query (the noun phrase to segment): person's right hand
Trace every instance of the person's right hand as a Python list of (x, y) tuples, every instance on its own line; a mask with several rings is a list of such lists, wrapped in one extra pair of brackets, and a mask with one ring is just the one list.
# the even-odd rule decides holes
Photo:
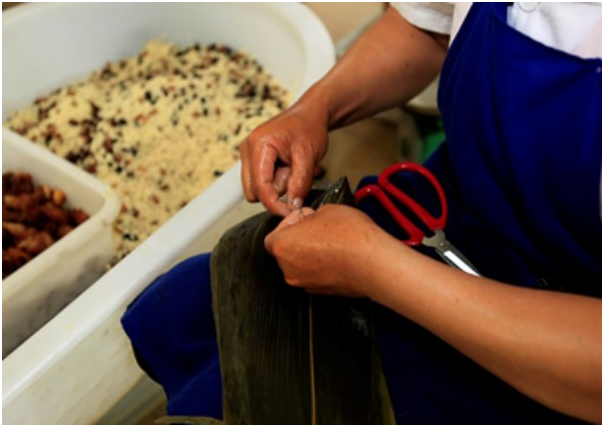
[(303, 199), (311, 188), (314, 172), (327, 149), (327, 115), (295, 105), (290, 109), (271, 119), (252, 131), (240, 146), (242, 165), (241, 178), (246, 199), (251, 202), (261, 201), (270, 213), (284, 217), (293, 210), (301, 208)]

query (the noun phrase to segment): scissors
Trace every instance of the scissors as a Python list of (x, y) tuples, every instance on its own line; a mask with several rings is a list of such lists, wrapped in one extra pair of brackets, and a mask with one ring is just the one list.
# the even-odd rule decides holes
[[(357, 203), (368, 197), (373, 197), (381, 204), (403, 230), (410, 236), (401, 242), (411, 246), (423, 245), (434, 249), (445, 262), (467, 273), (479, 276), (479, 272), (460, 251), (453, 246), (446, 238), (444, 231), (448, 213), (448, 207), (445, 195), (442, 187), (434, 175), (426, 168), (416, 163), (408, 162), (399, 162), (385, 169), (378, 177), (377, 184), (369, 184), (356, 191), (355, 198)], [(438, 218), (432, 215), (416, 201), (397, 187), (391, 181), (392, 176), (405, 171), (418, 173), (427, 179), (434, 188), (440, 201), (441, 212)], [(407, 207), (433, 234), (429, 236), (399, 210), (391, 198)]]

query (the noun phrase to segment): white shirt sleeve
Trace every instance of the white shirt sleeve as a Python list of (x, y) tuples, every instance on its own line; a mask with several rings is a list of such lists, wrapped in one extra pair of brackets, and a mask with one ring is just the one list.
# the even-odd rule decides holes
[[(544, 44), (584, 58), (602, 58), (602, 4), (598, 2), (549, 3), (529, 2), (518, 2), (508, 9), (508, 24), (517, 30)], [(394, 2), (390, 3), (405, 19), (418, 28), (437, 33), (450, 35), (452, 40), (468, 12), (471, 3), (457, 2), (440, 3), (434, 2)]]
[(396, 2), (391, 4), (401, 15), (404, 18), (413, 25), (417, 27), (425, 30), (442, 34), (450, 34), (452, 26), (454, 6), (454, 3), (434, 2)]

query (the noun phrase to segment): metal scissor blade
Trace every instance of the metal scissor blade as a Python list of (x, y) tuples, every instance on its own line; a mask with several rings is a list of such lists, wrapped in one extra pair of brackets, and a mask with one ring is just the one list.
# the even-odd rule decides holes
[(472, 274), (476, 276), (480, 276), (476, 268), (471, 265), (468, 261), (461, 258), (459, 256), (455, 251), (447, 250), (443, 252), (438, 251), (439, 255), (449, 264), (456, 267), (465, 272), (469, 274)]
[(480, 274), (476, 268), (470, 263), (468, 259), (447, 240), (443, 231), (441, 230), (436, 230), (433, 236), (423, 238), (422, 243), (426, 246), (434, 248), (441, 258), (450, 265), (455, 267), (469, 274), (480, 276)]

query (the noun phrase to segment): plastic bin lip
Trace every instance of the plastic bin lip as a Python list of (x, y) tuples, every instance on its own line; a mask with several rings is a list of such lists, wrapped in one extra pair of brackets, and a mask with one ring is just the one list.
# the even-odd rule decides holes
[[(134, 299), (143, 288), (164, 271), (165, 267), (175, 261), (181, 252), (223, 215), (243, 198), (242, 189), (225, 195), (221, 185), (212, 185), (180, 211), (132, 252), (100, 278), (62, 311), (3, 360), (3, 369), (2, 392), (3, 407), (9, 404), (37, 378), (43, 371), (59, 361), (106, 318)], [(240, 167), (233, 167), (218, 179), (224, 186), (240, 182)], [(208, 210), (207, 206), (220, 200), (220, 209)], [(41, 346), (53, 349), (44, 353), (38, 351)], [(162, 259), (162, 263), (149, 263), (149, 259)], [(166, 242), (171, 242), (171, 246), (167, 249)]]
[[(9, 129), (2, 128), (2, 150), (4, 158), (6, 149), (35, 160), (31, 163), (33, 167), (42, 167), (59, 175), (63, 178), (77, 182), (88, 192), (99, 197), (102, 201), (101, 207), (95, 212), (89, 214), (89, 219), (77, 227), (73, 231), (57, 241), (50, 247), (35, 257), (22, 267), (9, 276), (2, 280), (2, 299), (3, 303), (22, 291), (25, 286), (29, 286), (33, 278), (38, 275), (40, 270), (58, 261), (60, 257), (77, 250), (94, 235), (95, 231), (110, 226), (120, 209), (120, 201), (118, 195), (112, 188), (63, 159), (32, 143)], [(36, 176), (35, 170), (30, 169), (26, 172)], [(71, 197), (67, 193), (68, 203)]]
[[(317, 79), (328, 71), (325, 64), (333, 65), (336, 55), (335, 47), (327, 30), (314, 11), (297, 2), (272, 2), (264, 3), (228, 2), (229, 7), (250, 6), (265, 8), (267, 12), (279, 18), (293, 29), (296, 34), (296, 40), (300, 45), (302, 55), (304, 59), (304, 71), (300, 81), (296, 81), (297, 90), (292, 101), (296, 101)], [(63, 13), (68, 16), (76, 8), (83, 10), (90, 8), (161, 8), (163, 3), (97, 3), (93, 2), (81, 3), (25, 3), (2, 12), (3, 37), (5, 27), (18, 28), (21, 23), (26, 23), (30, 20), (40, 20), (40, 16), (47, 13)], [(58, 83), (56, 87), (77, 80), (78, 76), (84, 78), (85, 74), (77, 73), (66, 80)], [(8, 99), (8, 107), (2, 113), (3, 121), (14, 107), (14, 100)], [(116, 60), (120, 58), (103, 58), (104, 62), (109, 59)], [(162, 33), (154, 36), (163, 37), (166, 35)], [(103, 62), (98, 62), (97, 66), (102, 66)], [(36, 92), (38, 96), (44, 94)], [(140, 31), (145, 31), (143, 27)]]

